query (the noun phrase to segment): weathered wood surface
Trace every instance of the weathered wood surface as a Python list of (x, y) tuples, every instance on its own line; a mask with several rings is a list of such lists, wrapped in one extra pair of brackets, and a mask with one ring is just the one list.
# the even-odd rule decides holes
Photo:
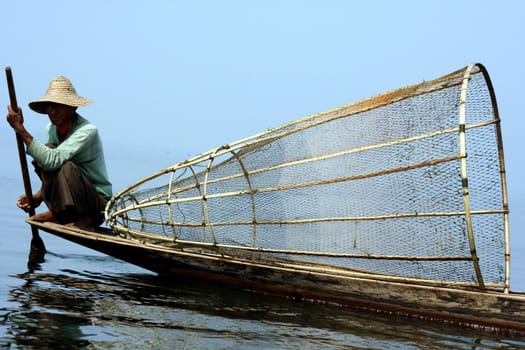
[(202, 254), (192, 249), (177, 249), (145, 241), (140, 242), (115, 236), (107, 228), (95, 233), (51, 223), (42, 223), (28, 220), (29, 223), (47, 232), (160, 274), (192, 279), (204, 279), (239, 286), (243, 288), (308, 300), (335, 302), (350, 307), (450, 323), (462, 326), (481, 328), (496, 332), (518, 334), (525, 337), (525, 293), (508, 293), (489, 291), (481, 291), (393, 282), (370, 278), (347, 276), (334, 273), (314, 271), (300, 268), (300, 264), (285, 267), (236, 259), (226, 256)]

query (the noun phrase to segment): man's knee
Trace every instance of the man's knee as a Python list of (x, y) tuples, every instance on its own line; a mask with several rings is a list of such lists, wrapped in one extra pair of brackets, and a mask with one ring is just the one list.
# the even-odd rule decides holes
[(77, 176), (80, 171), (76, 164), (74, 162), (70, 161), (66, 161), (61, 167), (59, 171), (66, 175), (70, 175)]

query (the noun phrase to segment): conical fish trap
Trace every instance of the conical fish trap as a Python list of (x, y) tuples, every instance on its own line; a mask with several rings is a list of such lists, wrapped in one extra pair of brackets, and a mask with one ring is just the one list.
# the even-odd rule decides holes
[(175, 248), (252, 262), (262, 262), (284, 267), (297, 267), (330, 273), (356, 275), (394, 281), (508, 290), (509, 281), (508, 213), (499, 118), (493, 91), (487, 72), (482, 65), (474, 64), (440, 78), (382, 94), (328, 111), (310, 116), (218, 148), (162, 170), (120, 192), (108, 203), (106, 215), (108, 224), (119, 234), (128, 238), (157, 237), (159, 243)]

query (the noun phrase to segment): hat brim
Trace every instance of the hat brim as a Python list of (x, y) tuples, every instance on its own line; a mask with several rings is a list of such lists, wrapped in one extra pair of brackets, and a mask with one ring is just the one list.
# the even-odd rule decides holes
[(46, 105), (49, 103), (54, 103), (61, 104), (73, 107), (77, 107), (86, 106), (92, 103), (92, 101), (88, 99), (79, 96), (71, 97), (65, 97), (61, 96), (55, 98), (46, 96), (34, 101), (29, 103), (29, 107), (34, 111), (41, 114), (47, 114)]

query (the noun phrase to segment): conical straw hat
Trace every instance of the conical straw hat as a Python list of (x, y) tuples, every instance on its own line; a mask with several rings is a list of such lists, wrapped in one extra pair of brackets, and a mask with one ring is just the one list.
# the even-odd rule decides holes
[(45, 95), (39, 99), (29, 103), (29, 107), (37, 113), (46, 114), (45, 104), (51, 102), (76, 107), (89, 105), (92, 101), (78, 95), (70, 80), (62, 76), (58, 76), (51, 81)]

